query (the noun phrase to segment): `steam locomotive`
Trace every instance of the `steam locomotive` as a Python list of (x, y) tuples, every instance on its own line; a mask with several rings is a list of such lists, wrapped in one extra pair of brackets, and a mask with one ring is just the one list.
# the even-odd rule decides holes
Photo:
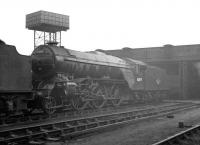
[(95, 108), (99, 109), (108, 106), (119, 106), (123, 104), (137, 103), (162, 98), (167, 95), (167, 85), (166, 78), (167, 76), (164, 70), (156, 67), (150, 66), (142, 62), (134, 60), (129, 58), (125, 59), (121, 59), (113, 56), (107, 55), (101, 52), (92, 52), (88, 53), (80, 52), (56, 46), (56, 44), (42, 45), (35, 49), (32, 54), (33, 88), (38, 91), (39, 95), (47, 98), (46, 102), (48, 107), (46, 109), (50, 111), (49, 113), (53, 113), (56, 109), (56, 108), (71, 107), (78, 110), (83, 110), (89, 108)]
[(15, 47), (1, 42), (0, 45), (0, 68), (1, 72), (0, 79), (0, 114), (7, 112), (15, 112), (26, 111), (30, 112), (36, 109), (40, 109), (47, 113), (51, 114), (58, 110), (67, 109), (83, 110), (86, 109), (100, 109), (108, 106), (117, 107), (123, 105), (146, 102), (163, 98), (168, 94), (167, 77), (166, 72), (158, 67), (150, 66), (142, 62), (128, 58), (121, 59), (113, 56), (107, 55), (101, 52), (80, 52), (56, 46), (53, 42), (47, 45), (41, 45), (34, 50), (31, 56), (23, 56), (18, 54)]

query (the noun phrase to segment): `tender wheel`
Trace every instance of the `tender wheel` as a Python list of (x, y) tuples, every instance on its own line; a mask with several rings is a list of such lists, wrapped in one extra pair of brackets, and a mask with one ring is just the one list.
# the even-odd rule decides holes
[(45, 111), (47, 114), (51, 114), (55, 113), (56, 109), (56, 101), (54, 97), (50, 97), (46, 100), (45, 105)]

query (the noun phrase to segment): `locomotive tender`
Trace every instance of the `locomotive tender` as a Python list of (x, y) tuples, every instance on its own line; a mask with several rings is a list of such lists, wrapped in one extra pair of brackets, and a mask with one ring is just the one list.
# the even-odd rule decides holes
[(30, 63), (31, 61), (29, 56), (20, 55), (17, 51), (15, 46), (5, 44), (4, 42), (0, 40), (0, 115), (3, 113), (8, 113), (12, 111), (18, 112), (19, 111), (27, 108), (27, 101), (32, 99), (32, 80), (31, 67)]
[(5, 44), (3, 41), (0, 41), (0, 104), (0, 116), (3, 114), (10, 114), (25, 112), (30, 112), (37, 108), (48, 113), (54, 113), (56, 110), (69, 108), (79, 110), (88, 109), (99, 109), (108, 106), (118, 107), (118, 106), (137, 103), (162, 98), (167, 95), (167, 77), (164, 70), (156, 67), (150, 66), (142, 62), (128, 58), (122, 59), (99, 52), (90, 52), (86, 53), (72, 50), (57, 46), (53, 44), (38, 46), (33, 52), (31, 56), (24, 56), (19, 54), (14, 46)]

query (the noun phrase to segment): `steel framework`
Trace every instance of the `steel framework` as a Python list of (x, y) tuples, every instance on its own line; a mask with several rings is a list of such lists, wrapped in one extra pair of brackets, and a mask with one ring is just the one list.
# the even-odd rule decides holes
[(61, 46), (61, 31), (52, 33), (51, 32), (47, 32), (34, 30), (34, 49), (40, 45), (55, 42), (53, 43), (57, 43), (58, 46)]

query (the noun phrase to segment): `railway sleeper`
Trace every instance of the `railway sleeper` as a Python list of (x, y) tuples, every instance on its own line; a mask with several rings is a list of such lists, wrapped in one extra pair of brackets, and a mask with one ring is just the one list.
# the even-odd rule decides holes
[(127, 116), (129, 117), (125, 117), (125, 120), (131, 120), (131, 117)]
[(125, 118), (121, 118), (117, 119), (117, 122), (121, 122), (125, 121)]
[(65, 123), (67, 123), (69, 127), (74, 127), (79, 125), (79, 122), (75, 120), (76, 121), (69, 121)]
[(61, 131), (65, 134), (68, 134), (76, 131), (76, 129), (74, 128), (65, 128)]
[(98, 122), (99, 126), (103, 126), (108, 124), (108, 121), (102, 121)]
[(53, 142), (51, 141), (56, 142), (60, 140), (60, 137), (47, 137), (46, 140), (48, 141), (50, 141)]
[(60, 130), (56, 130), (58, 131), (48, 132), (50, 133), (46, 134), (45, 140), (50, 141), (51, 141), (55, 142), (60, 140), (61, 139), (61, 135), (64, 133)]
[(80, 125), (82, 126), (77, 126), (76, 129), (77, 131), (81, 131), (87, 129), (87, 126), (85, 125)]
[(59, 124), (54, 124), (52, 125), (54, 130), (62, 130), (62, 128), (70, 127), (68, 126), (63, 123), (57, 123)]
[(30, 145), (44, 145), (45, 143), (45, 141), (43, 140), (31, 140), (27, 143)]
[(108, 121), (109, 124), (112, 124), (116, 123), (116, 119), (113, 119)]
[(89, 118), (86, 120), (90, 123), (98, 122), (98, 118)]
[(98, 126), (98, 123), (91, 123), (87, 125), (87, 129), (94, 128)]
[(85, 119), (81, 119), (83, 120), (78, 120), (78, 124), (83, 125), (88, 124), (88, 121)]

